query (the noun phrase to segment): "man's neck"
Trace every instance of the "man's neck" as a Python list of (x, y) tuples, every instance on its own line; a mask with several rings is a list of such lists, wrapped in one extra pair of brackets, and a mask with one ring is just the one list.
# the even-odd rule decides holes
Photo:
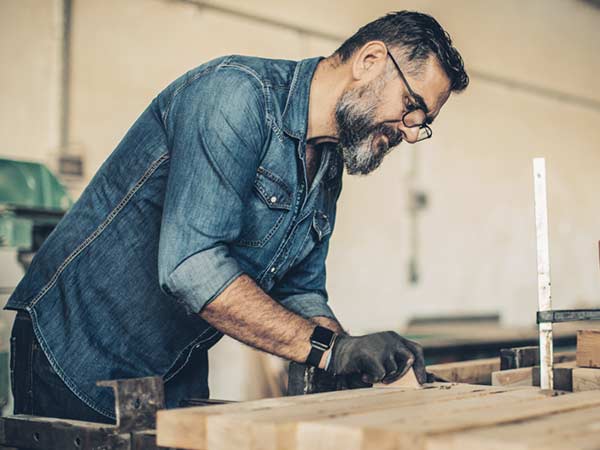
[(335, 119), (335, 110), (337, 102), (341, 95), (345, 85), (345, 81), (342, 77), (343, 70), (341, 66), (335, 62), (334, 57), (329, 57), (319, 62), (313, 76), (310, 89), (309, 104), (307, 137), (307, 141), (311, 141), (314, 146), (324, 142), (337, 140), (337, 129)]

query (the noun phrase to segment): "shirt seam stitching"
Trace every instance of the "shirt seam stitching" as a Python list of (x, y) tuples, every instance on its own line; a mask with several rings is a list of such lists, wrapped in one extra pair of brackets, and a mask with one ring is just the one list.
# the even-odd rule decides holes
[(71, 262), (89, 246), (94, 240), (100, 236), (103, 232), (123, 209), (133, 196), (145, 183), (162, 163), (170, 158), (168, 153), (163, 153), (159, 158), (154, 161), (137, 182), (127, 193), (108, 215), (102, 223), (73, 251), (68, 255), (55, 272), (51, 279), (33, 299), (29, 306), (30, 309), (34, 307), (55, 284), (60, 276)]

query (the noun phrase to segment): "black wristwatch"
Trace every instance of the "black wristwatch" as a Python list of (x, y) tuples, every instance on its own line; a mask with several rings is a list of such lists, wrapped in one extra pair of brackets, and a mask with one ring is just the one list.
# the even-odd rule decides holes
[(312, 348), (306, 360), (306, 364), (316, 367), (318, 367), (324, 352), (332, 346), (335, 340), (335, 333), (331, 330), (327, 328), (319, 326), (316, 326), (310, 338)]

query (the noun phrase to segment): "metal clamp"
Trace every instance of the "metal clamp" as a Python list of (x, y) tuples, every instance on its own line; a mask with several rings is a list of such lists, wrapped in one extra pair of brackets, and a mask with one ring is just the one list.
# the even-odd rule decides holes
[(590, 320), (600, 320), (600, 309), (579, 309), (575, 310), (559, 310), (537, 311), (537, 324), (544, 323), (555, 323), (579, 321)]
[(115, 393), (116, 425), (82, 421), (25, 415), (16, 415), (0, 418), (0, 446), (23, 449), (64, 450), (68, 449), (81, 450), (156, 450), (155, 435), (154, 430), (157, 410), (164, 408), (164, 390), (162, 377), (148, 377), (144, 378), (103, 381), (96, 383), (101, 386), (112, 387)]

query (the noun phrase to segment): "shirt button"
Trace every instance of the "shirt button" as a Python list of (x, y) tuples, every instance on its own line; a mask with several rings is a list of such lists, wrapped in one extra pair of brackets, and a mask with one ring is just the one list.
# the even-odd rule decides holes
[(275, 267), (271, 267), (270, 271), (271, 273), (275, 273), (276, 269)]
[(271, 204), (272, 203), (275, 203), (277, 201), (277, 197), (276, 196), (272, 196), (270, 199)]

